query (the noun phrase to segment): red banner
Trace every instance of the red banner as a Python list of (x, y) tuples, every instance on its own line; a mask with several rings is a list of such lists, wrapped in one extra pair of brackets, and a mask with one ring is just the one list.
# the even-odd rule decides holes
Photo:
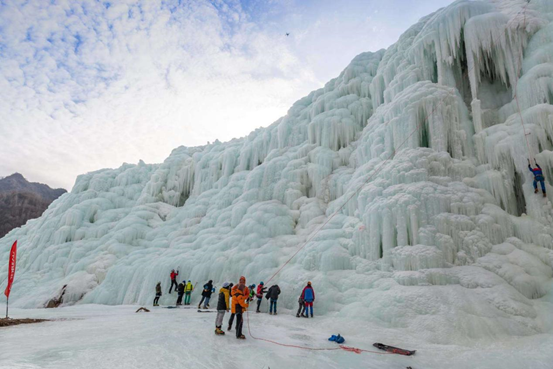
[(15, 241), (11, 249), (9, 261), (8, 279), (8, 283), (5, 292), (6, 297), (9, 298), (10, 293), (15, 274), (16, 266), (17, 241)]

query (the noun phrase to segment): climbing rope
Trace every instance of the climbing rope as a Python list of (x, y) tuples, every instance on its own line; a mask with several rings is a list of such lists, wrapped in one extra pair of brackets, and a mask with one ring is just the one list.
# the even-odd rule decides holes
[[(520, 107), (520, 103), (518, 97), (518, 78), (516, 78), (514, 82), (514, 87), (515, 91), (514, 98), (515, 99), (518, 112), (523, 130), (523, 132), (525, 139), (529, 156), (530, 162), (535, 161), (528, 138), (529, 133), (527, 133), (522, 112)], [(523, 16), (523, 30), (525, 30), (527, 24), (526, 11), (529, 4), (531, 0), (528, 0), (522, 10)], [(519, 57), (518, 64), (522, 70), (522, 51), (518, 53)]]

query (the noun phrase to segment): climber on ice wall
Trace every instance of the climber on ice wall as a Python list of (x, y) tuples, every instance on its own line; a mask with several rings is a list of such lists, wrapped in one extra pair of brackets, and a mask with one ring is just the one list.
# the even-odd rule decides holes
[(177, 285), (176, 277), (180, 274), (179, 273), (177, 270), (176, 273), (174, 269), (173, 269), (170, 274), (171, 284), (169, 292), (169, 295), (172, 291), (173, 286), (175, 287), (175, 291), (178, 287), (178, 283)]
[(537, 164), (536, 160), (535, 162), (536, 168), (532, 168), (529, 158), (528, 160), (528, 166), (529, 170), (533, 173), (534, 177), (533, 185), (534, 187), (534, 192), (538, 194), (538, 190), (537, 183), (540, 182), (541, 187), (543, 194), (544, 197), (546, 197), (546, 192), (543, 173), (541, 167)]

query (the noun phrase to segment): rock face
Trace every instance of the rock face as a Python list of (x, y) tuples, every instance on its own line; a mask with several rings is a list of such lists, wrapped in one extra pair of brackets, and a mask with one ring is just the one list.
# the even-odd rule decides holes
[(48, 186), (44, 184), (28, 182), (21, 174), (15, 173), (13, 175), (0, 179), (0, 237), (2, 237), (12, 230), (25, 224), (28, 220), (40, 217), (54, 199), (55, 200), (67, 191), (63, 189), (52, 189)]

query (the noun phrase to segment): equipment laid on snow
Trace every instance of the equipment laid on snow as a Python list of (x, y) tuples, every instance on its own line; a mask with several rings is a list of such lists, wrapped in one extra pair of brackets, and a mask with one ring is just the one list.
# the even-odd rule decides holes
[(136, 313), (141, 312), (150, 312), (150, 310), (144, 307), (139, 308), (136, 312)]
[(332, 342), (337, 342), (335, 343), (341, 344), (345, 342), (345, 339), (339, 334), (337, 335), (332, 335), (328, 340)]
[(403, 355), (410, 356), (415, 354), (416, 350), (412, 350), (412, 351), (390, 346), (380, 343), (374, 343), (373, 346), (381, 350), (383, 350), (391, 353)]

